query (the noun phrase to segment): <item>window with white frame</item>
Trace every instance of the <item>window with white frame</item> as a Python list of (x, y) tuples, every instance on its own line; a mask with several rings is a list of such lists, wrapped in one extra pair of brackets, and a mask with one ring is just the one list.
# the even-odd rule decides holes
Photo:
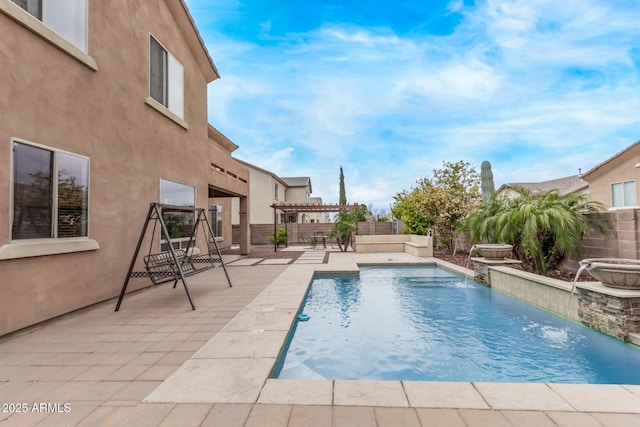
[(622, 207), (637, 206), (636, 193), (636, 182), (632, 180), (633, 181), (627, 181), (615, 183), (611, 184), (612, 203), (612, 207)]
[[(188, 249), (191, 233), (195, 223), (195, 212), (188, 212), (177, 210), (174, 211), (167, 207), (162, 207), (162, 215), (172, 244), (175, 249)], [(162, 204), (183, 207), (195, 207), (195, 187), (168, 180), (160, 179), (160, 199)], [(161, 239), (161, 251), (169, 251), (167, 243), (165, 239)]]
[(55, 31), (83, 51), (87, 53), (87, 0), (13, 0), (11, 1)]
[(150, 36), (150, 96), (168, 109), (180, 118), (184, 120), (184, 70), (182, 64), (172, 55), (152, 36)]
[(211, 224), (215, 237), (222, 237), (223, 230), (222, 207), (221, 205), (211, 205), (210, 208)]
[(12, 212), (11, 240), (65, 238), (88, 237), (89, 159), (85, 157), (40, 145), (17, 140), (13, 140), (13, 157)]

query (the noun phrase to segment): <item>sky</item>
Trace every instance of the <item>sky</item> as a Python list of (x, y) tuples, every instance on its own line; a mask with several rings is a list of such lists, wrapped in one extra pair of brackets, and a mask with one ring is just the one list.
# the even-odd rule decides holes
[(321, 197), (325, 203), (338, 203), (339, 167), (343, 166), (348, 203), (370, 204), (374, 210), (389, 210), (395, 194), (414, 187), (417, 179), (433, 176), (433, 170), (463, 160), (479, 171), (483, 160), (491, 162), (496, 188), (505, 183), (543, 181), (586, 172), (640, 139), (640, 8), (637, 0), (403, 0), (399, 1), (307, 0), (185, 0), (221, 78), (208, 85), (208, 118), (210, 123), (240, 147), (232, 155), (281, 176), (311, 176), (313, 197)]

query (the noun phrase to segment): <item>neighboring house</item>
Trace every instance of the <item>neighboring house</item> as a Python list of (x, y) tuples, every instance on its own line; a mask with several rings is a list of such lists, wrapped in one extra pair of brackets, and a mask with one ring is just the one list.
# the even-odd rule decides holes
[[(249, 169), (250, 177), (250, 195), (251, 203), (249, 208), (250, 224), (274, 224), (274, 215), (273, 204), (283, 204), (298, 203), (305, 204), (309, 203), (312, 190), (310, 177), (280, 177), (272, 172), (241, 160), (235, 159)], [(283, 212), (276, 212), (276, 222), (280, 224), (286, 221), (290, 223), (310, 223), (310, 215), (306, 213), (290, 214), (289, 218), (285, 218)], [(237, 204), (234, 204), (233, 224), (237, 224), (239, 221)]]
[[(310, 223), (327, 223), (331, 222), (330, 216), (330, 212), (310, 212)], [(323, 201), (321, 197), (310, 197), (310, 204), (318, 205), (322, 205)]]
[[(249, 171), (230, 156), (237, 146), (207, 123), (207, 84), (220, 77), (182, 0), (135, 2), (120, 0), (98, 1), (78, 0), (59, 2), (52, 1), (0, 0), (0, 93), (0, 224), (0, 283), (0, 299), (4, 304), (0, 317), (0, 335), (118, 296), (151, 202), (197, 206), (211, 211), (221, 247), (231, 245), (231, 200), (236, 200), (244, 213), (240, 218), (241, 252), (249, 252), (248, 198), (249, 194)], [(161, 243), (158, 235), (146, 237), (143, 246), (159, 252)], [(146, 278), (131, 281), (130, 291), (150, 285)], [(140, 256), (137, 269), (143, 269)]]
[(602, 203), (611, 209), (638, 209), (638, 200), (639, 196), (637, 183), (640, 178), (640, 140), (593, 168), (584, 174), (582, 178), (589, 183), (589, 188), (592, 199)]
[[(312, 190), (310, 177), (283, 177), (282, 180), (287, 184), (286, 197), (285, 202), (292, 203), (310, 204), (310, 197)], [(289, 223), (311, 223), (311, 218), (310, 213), (305, 213), (302, 212), (294, 214), (288, 214), (286, 220)]]
[(576, 193), (581, 194), (589, 194), (589, 183), (583, 180), (579, 174), (571, 176), (535, 183), (516, 183), (504, 184), (498, 188), (495, 195), (504, 195), (511, 198), (515, 193), (507, 187), (510, 186), (517, 186), (525, 188), (535, 195), (547, 191), (554, 190), (558, 190), (561, 195)]

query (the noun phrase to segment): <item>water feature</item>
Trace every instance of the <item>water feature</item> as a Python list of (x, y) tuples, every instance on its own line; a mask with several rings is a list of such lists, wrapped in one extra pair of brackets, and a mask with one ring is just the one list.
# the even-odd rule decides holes
[[(469, 251), (469, 252), (466, 265), (466, 270), (468, 271), (471, 258), (473, 254), (477, 247), (477, 245), (472, 245)], [(468, 275), (466, 271), (465, 274), (465, 278), (464, 282), (466, 286), (467, 283)]]
[(566, 316), (567, 320), (569, 316), (569, 312), (572, 299), (578, 280), (584, 270), (588, 267), (588, 263), (584, 263), (584, 260), (580, 262), (579, 267), (573, 281), (572, 287), (570, 292), (569, 299), (567, 306), (565, 318)]
[(502, 260), (507, 257), (511, 254), (513, 250), (513, 246), (508, 244), (477, 244), (473, 246), (478, 254), (483, 257), (490, 260)]
[(601, 282), (604, 286), (622, 289), (633, 290), (640, 290), (640, 260), (633, 259), (613, 258), (595, 258), (593, 259), (585, 259), (580, 262), (581, 265), (585, 265), (586, 270), (597, 280)]

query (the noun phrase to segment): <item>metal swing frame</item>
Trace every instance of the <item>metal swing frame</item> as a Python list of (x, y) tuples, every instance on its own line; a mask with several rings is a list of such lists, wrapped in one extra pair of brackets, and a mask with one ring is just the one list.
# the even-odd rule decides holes
[[(114, 311), (119, 311), (130, 279), (148, 277), (154, 285), (173, 281), (173, 289), (181, 280), (193, 311), (196, 308), (188, 288), (186, 278), (214, 268), (220, 264), (223, 268), (229, 287), (233, 287), (215, 238), (215, 234), (207, 218), (205, 209), (201, 208), (168, 205), (157, 203), (151, 203), (123, 285)], [(174, 249), (166, 223), (162, 215), (163, 211), (178, 212), (194, 212), (196, 220), (191, 231), (186, 251), (182, 249)], [(145, 271), (133, 271), (148, 228), (151, 221), (153, 221), (153, 229), (149, 252), (144, 258)], [(199, 225), (206, 231), (208, 250), (206, 254), (198, 255), (190, 255), (189, 251), (197, 241)], [(152, 252), (156, 227), (160, 223), (160, 235), (167, 243), (168, 251), (157, 253)], [(212, 254), (212, 245), (216, 252)]]

